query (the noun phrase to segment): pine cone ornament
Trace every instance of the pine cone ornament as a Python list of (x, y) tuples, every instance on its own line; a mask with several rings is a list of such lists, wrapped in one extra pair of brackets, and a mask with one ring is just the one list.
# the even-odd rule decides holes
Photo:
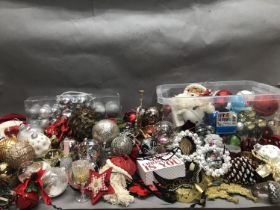
[(96, 118), (97, 116), (94, 110), (90, 108), (86, 107), (80, 107), (82, 108), (77, 108), (72, 114), (69, 120), (69, 127), (71, 130), (71, 136), (76, 140), (80, 142), (81, 142), (86, 138), (92, 138), (92, 129), (96, 121)]
[(259, 177), (255, 170), (253, 166), (252, 160), (246, 157), (242, 156), (243, 157), (237, 157), (231, 160), (231, 163), (232, 165), (228, 172), (224, 177), (226, 179), (230, 182), (233, 183), (249, 186), (255, 184), (259, 178)]

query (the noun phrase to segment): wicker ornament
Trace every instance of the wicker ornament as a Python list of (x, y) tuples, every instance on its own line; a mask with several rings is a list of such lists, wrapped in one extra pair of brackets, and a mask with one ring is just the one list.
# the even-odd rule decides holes
[(236, 157), (236, 158), (231, 160), (231, 164), (232, 164), (231, 168), (230, 168), (228, 173), (224, 176), (224, 178), (233, 183), (244, 185), (252, 185), (256, 183), (258, 179), (259, 176), (257, 174), (253, 166), (252, 160), (246, 157), (242, 156), (243, 157)]
[(32, 161), (35, 157), (35, 152), (33, 148), (29, 143), (25, 141), (20, 141), (22, 142), (18, 142), (8, 149), (6, 155), (6, 161), (11, 168), (17, 169), (23, 163), (28, 161)]
[(96, 121), (96, 114), (94, 110), (90, 108), (86, 107), (83, 107), (76, 109), (72, 114), (69, 120), (69, 126), (72, 131), (72, 134), (71, 134), (74, 139), (80, 142), (81, 142), (86, 138), (92, 138), (92, 128), (94, 125)]
[(16, 138), (7, 138), (5, 139), (0, 141), (0, 162), (1, 162), (5, 161), (7, 152), (12, 146), (16, 144)]

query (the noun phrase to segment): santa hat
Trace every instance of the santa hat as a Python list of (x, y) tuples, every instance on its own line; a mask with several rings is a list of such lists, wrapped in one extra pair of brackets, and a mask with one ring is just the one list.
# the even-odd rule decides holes
[(124, 175), (130, 179), (132, 179), (132, 177), (136, 171), (136, 166), (135, 162), (128, 156), (124, 155), (123, 156), (119, 156), (113, 157), (112, 158), (107, 160), (106, 163), (109, 167), (112, 167), (114, 173), (115, 172), (120, 173)]
[(189, 85), (185, 88), (184, 93), (185, 94), (191, 96), (209, 96), (211, 93), (211, 91), (202, 85), (198, 83), (194, 83)]

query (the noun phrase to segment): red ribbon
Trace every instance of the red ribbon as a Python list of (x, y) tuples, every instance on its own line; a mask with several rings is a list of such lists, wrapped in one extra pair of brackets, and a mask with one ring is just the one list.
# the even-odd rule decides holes
[(38, 188), (39, 192), (41, 195), (45, 204), (48, 205), (50, 205), (52, 203), (51, 199), (45, 191), (44, 192), (43, 185), (42, 176), (43, 176), (45, 172), (46, 171), (41, 169), (36, 173), (36, 177), (35, 180), (28, 179), (23, 183), (17, 186), (15, 190), (16, 193), (20, 195), (24, 196), (26, 192), (26, 190), (30, 183), (33, 182)]
[(45, 132), (47, 136), (52, 137), (54, 134), (58, 140), (61, 141), (65, 138), (70, 131), (70, 128), (68, 126), (68, 119), (64, 117), (65, 118), (60, 117), (58, 118), (57, 118), (56, 122), (55, 122), (49, 126), (47, 128)]

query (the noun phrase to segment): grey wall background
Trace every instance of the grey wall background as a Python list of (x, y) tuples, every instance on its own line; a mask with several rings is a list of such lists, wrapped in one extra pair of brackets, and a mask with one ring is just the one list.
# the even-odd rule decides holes
[(143, 88), (147, 91), (145, 101), (148, 106), (155, 98), (155, 88), (157, 84), (200, 81), (247, 79), (273, 84), (279, 83), (280, 45), (280, 0), (274, 0), (125, 0), (0, 0), (0, 113), (15, 112), (23, 112), (23, 100), (29, 96), (55, 94), (65, 90), (111, 88), (121, 93), (121, 99), (125, 109), (138, 105), (137, 89)]

